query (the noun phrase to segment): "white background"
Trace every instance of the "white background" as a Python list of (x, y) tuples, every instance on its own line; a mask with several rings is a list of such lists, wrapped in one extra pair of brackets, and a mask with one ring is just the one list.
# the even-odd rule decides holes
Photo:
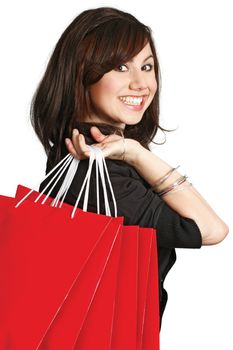
[(188, 0), (167, 0), (138, 2), (126, 0), (103, 2), (86, 0), (84, 4), (77, 1), (14, 1), (0, 3), (0, 41), (1, 45), (0, 84), (1, 109), (0, 114), (0, 144), (1, 164), (0, 193), (6, 195), (14, 195), (18, 183), (31, 187), (39, 183), (44, 175), (46, 158), (44, 151), (33, 131), (29, 121), (29, 110), (31, 98), (42, 76), (55, 44), (66, 27), (84, 9), (106, 5), (111, 6), (130, 12), (143, 22), (152, 28), (162, 73), (161, 110), (162, 126), (173, 129), (178, 126), (178, 130), (167, 135), (167, 141), (165, 145), (153, 147), (153, 151), (173, 166), (180, 164), (192, 183), (206, 199), (218, 214), (230, 226), (230, 232), (226, 239), (219, 245), (203, 247), (199, 250), (178, 249), (176, 263), (168, 275), (165, 284), (169, 294), (169, 299), (164, 315), (161, 333), (161, 350), (207, 350), (233, 350), (232, 330), (233, 296), (232, 279), (232, 239), (231, 235), (232, 219), (232, 152), (232, 125), (233, 109), (232, 105), (233, 61), (232, 36), (233, 28), (231, 1)]

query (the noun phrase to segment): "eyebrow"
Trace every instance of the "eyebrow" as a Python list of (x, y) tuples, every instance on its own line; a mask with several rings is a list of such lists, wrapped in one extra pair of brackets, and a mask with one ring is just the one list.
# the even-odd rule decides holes
[(153, 58), (154, 58), (152, 54), (148, 56), (148, 57), (144, 59), (143, 63), (148, 60), (148, 59), (152, 57)]

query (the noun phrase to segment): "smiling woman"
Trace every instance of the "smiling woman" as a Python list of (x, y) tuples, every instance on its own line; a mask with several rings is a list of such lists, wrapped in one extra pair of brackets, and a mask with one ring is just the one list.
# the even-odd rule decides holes
[(95, 112), (85, 118), (84, 121), (91, 122), (105, 122), (118, 127), (124, 129), (126, 125), (134, 125), (140, 123), (145, 112), (150, 105), (155, 95), (157, 87), (154, 68), (153, 67), (153, 57), (150, 44), (148, 42), (143, 49), (134, 57), (134, 60), (120, 65), (115, 69), (105, 73), (103, 77), (89, 88), (91, 100), (94, 107)]
[[(124, 135), (139, 141), (146, 149), (158, 130), (168, 131), (159, 125), (159, 110), (160, 76), (158, 59), (150, 28), (139, 21), (133, 16), (117, 9), (103, 7), (85, 11), (74, 19), (61, 36), (56, 46), (49, 62), (43, 78), (40, 83), (32, 101), (31, 110), (31, 120), (37, 134), (45, 148), (46, 153), (49, 154), (51, 147), (51, 143), (56, 145), (54, 159), (54, 164), (60, 160), (65, 137), (71, 137), (73, 128), (78, 127), (77, 123), (90, 121), (94, 124), (98, 123), (107, 125), (107, 130), (113, 132), (117, 129), (121, 132), (124, 128)], [(143, 96), (143, 109), (127, 106), (120, 101), (120, 97), (134, 97)], [(104, 90), (108, 93), (108, 97), (99, 93)], [(114, 115), (114, 118), (109, 118), (109, 113)]]
[[(46, 173), (69, 152), (81, 162), (65, 199), (67, 203), (74, 204), (79, 193), (88, 167), (89, 150), (88, 145), (94, 144), (102, 149), (107, 165), (118, 208), (118, 215), (124, 217), (126, 225), (138, 225), (142, 227), (157, 228), (157, 240), (159, 276), (160, 322), (167, 302), (167, 293), (163, 285), (166, 276), (176, 260), (175, 248), (199, 248), (203, 245), (217, 244), (223, 240), (228, 232), (228, 227), (187, 179), (177, 171), (178, 167), (172, 167), (150, 151), (149, 146), (158, 130), (168, 131), (159, 125), (159, 106), (160, 78), (159, 65), (150, 28), (143, 24), (130, 14), (113, 8), (102, 7), (81, 12), (66, 29), (58, 41), (32, 102), (31, 111), (32, 124), (48, 155)], [(96, 212), (96, 193), (95, 186), (96, 176), (94, 172), (90, 187), (90, 200), (88, 210)], [(41, 184), (40, 191), (48, 183), (47, 179)], [(51, 196), (56, 195), (61, 179)], [(83, 196), (78, 207), (83, 208)], [(100, 213), (106, 212), (103, 204)], [(104, 204), (103, 192), (100, 198)]]

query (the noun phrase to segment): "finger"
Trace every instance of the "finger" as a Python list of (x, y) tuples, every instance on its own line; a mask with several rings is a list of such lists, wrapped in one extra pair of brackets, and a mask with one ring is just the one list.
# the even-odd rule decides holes
[(75, 149), (72, 142), (69, 138), (65, 138), (65, 142), (68, 152), (74, 157), (78, 159), (78, 154)]
[(78, 144), (78, 139), (79, 133), (78, 129), (73, 129), (72, 134), (72, 140), (73, 144), (75, 147), (76, 149), (76, 145)]
[(77, 153), (77, 154), (81, 155), (83, 152), (87, 150), (87, 149), (84, 136), (83, 135), (79, 133), (78, 129), (73, 129), (72, 136), (72, 140), (73, 146), (75, 149)]
[[(89, 148), (86, 143), (85, 138), (83, 134), (79, 133), (78, 129), (73, 129), (72, 136), (73, 146), (78, 154), (80, 159), (82, 159), (90, 156), (90, 152)], [(83, 156), (84, 154), (84, 158)]]
[(89, 154), (89, 149), (86, 144), (85, 139), (85, 137), (81, 134), (79, 134), (79, 141), (81, 152)]
[(96, 141), (101, 142), (107, 137), (109, 136), (103, 134), (97, 127), (93, 126), (90, 130), (92, 135), (95, 139)]

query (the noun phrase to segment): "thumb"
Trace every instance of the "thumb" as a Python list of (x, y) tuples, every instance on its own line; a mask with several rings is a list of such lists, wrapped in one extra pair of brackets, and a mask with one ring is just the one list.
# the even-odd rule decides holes
[(101, 132), (97, 127), (93, 126), (90, 130), (92, 135), (97, 142), (102, 142), (107, 136), (102, 133)]

